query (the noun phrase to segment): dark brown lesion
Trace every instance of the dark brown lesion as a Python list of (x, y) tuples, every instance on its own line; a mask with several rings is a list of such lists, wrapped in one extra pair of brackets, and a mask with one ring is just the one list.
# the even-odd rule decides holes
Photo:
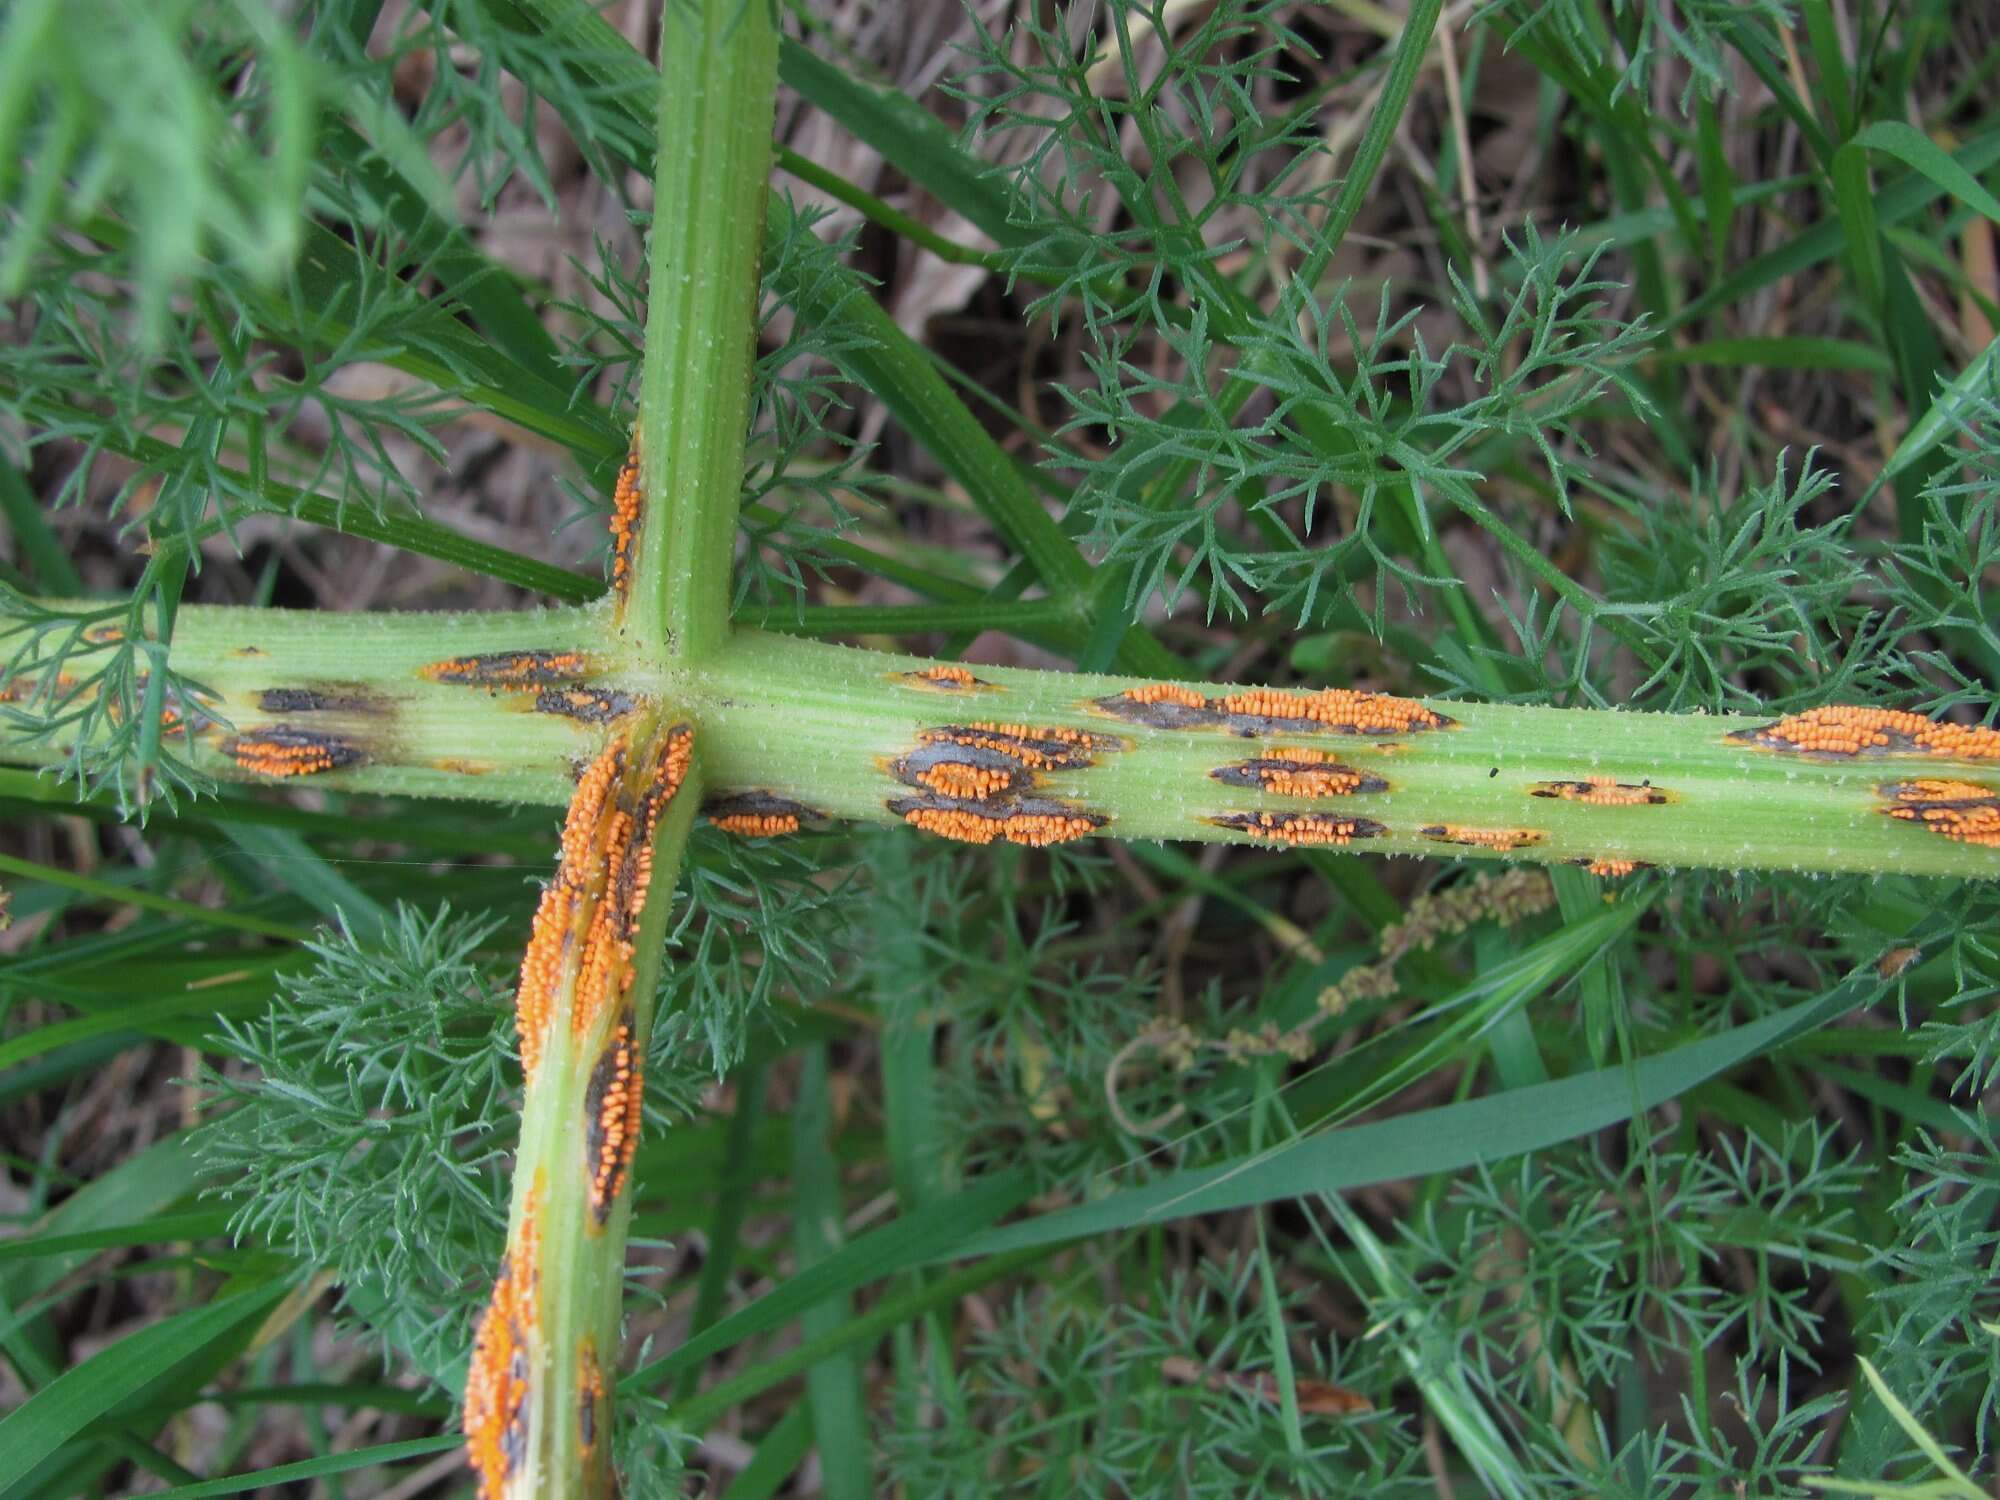
[(1084, 769), (1094, 764), (1097, 754), (1125, 749), (1124, 742), (1113, 737), (1065, 727), (979, 722), (938, 726), (919, 731), (919, 746), (949, 745), (1003, 756), (1029, 771), (1060, 771)]
[(1356, 840), (1380, 837), (1389, 831), (1385, 824), (1373, 819), (1320, 812), (1232, 812), (1209, 817), (1205, 820), (1212, 825), (1288, 846), (1344, 846)]
[(599, 665), (586, 653), (568, 649), (539, 649), (485, 653), (448, 658), (419, 667), (419, 675), (434, 682), (487, 688), (489, 692), (576, 683), (590, 675)]
[(612, 723), (636, 711), (641, 704), (633, 696), (618, 690), (578, 685), (542, 687), (537, 693), (533, 707), (533, 712), (571, 719), (583, 723), (598, 725)]
[(379, 711), (387, 706), (382, 700), (357, 687), (344, 685), (340, 688), (279, 687), (264, 689), (258, 696), (258, 708), (263, 712), (275, 714), (308, 713), (365, 713)]
[(738, 837), (751, 838), (771, 838), (796, 833), (805, 823), (824, 821), (825, 815), (803, 803), (761, 789), (709, 797), (702, 805), (703, 815), (712, 826)]
[(1093, 700), (1091, 707), (1127, 722), (1150, 728), (1169, 731), (1221, 727), (1225, 715), (1210, 706), (1207, 697), (1197, 689), (1178, 683), (1162, 682), (1147, 684)]
[(252, 733), (236, 735), (223, 743), (222, 750), (242, 769), (253, 774), (274, 777), (297, 777), (350, 768), (363, 763), (367, 757), (360, 744), (345, 736), (278, 723)]
[(1533, 783), (1529, 789), (1530, 795), (1541, 798), (1557, 799), (1596, 806), (1628, 806), (1663, 805), (1675, 799), (1670, 793), (1653, 785), (1649, 779), (1638, 783), (1619, 782), (1608, 776), (1592, 775), (1582, 779), (1554, 780)]
[(1319, 799), (1385, 792), (1390, 788), (1387, 779), (1342, 763), (1322, 751), (1303, 748), (1272, 751), (1264, 755), (1216, 767), (1209, 773), (1211, 778), (1227, 785), (1252, 788), (1275, 795)]

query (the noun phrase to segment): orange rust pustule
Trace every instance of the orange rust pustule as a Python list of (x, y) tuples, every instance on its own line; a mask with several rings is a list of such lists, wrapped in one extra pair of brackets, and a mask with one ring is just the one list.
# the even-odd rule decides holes
[(1949, 840), (1988, 848), (2000, 848), (2000, 794), (1986, 787), (1964, 781), (1927, 778), (1881, 786), (1880, 791), (1893, 804), (1883, 809), (1892, 818), (1913, 822)]
[(0, 681), (0, 703), (27, 702), (40, 697), (52, 697), (67, 693), (76, 686), (77, 678), (68, 672), (58, 672), (53, 680), (31, 673), (18, 674)]
[(477, 1477), (479, 1500), (498, 1500), (525, 1454), (532, 1389), (533, 1346), (538, 1322), (541, 1205), (546, 1195), (546, 1179), (538, 1172), (526, 1211), (520, 1221), (518, 1242), (508, 1250), (490, 1300), (478, 1323), (466, 1384), (462, 1423), (469, 1462)]
[(747, 791), (710, 798), (703, 806), (703, 814), (713, 826), (738, 837), (767, 838), (796, 833), (806, 821), (819, 821), (824, 815), (807, 805), (763, 791)]
[(610, 523), (612, 536), (612, 587), (622, 601), (629, 593), (631, 563), (640, 525), (642, 496), (640, 472), (641, 462), (641, 425), (635, 420), (626, 457), (618, 473), (614, 490), (612, 515)]
[(537, 692), (533, 712), (558, 716), (593, 725), (607, 724), (630, 714), (640, 706), (635, 698), (618, 690), (576, 685), (543, 687)]
[(1030, 770), (1076, 770), (1092, 765), (1096, 752), (1123, 748), (1118, 740), (1066, 727), (978, 722), (964, 725), (947, 725), (919, 730), (919, 745), (949, 745), (999, 754)]
[(1918, 754), (1943, 759), (2000, 760), (2000, 730), (1936, 720), (1909, 711), (1847, 705), (1835, 705), (1804, 711), (1756, 728), (1731, 732), (1728, 740), (1783, 752), (1843, 758), (1867, 754)]
[(600, 1230), (605, 1226), (626, 1184), (641, 1125), (643, 1098), (643, 1063), (633, 1031), (632, 1014), (628, 1008), (607, 1041), (591, 1073), (584, 1100), (587, 1117), (585, 1148), (592, 1225)]
[(1670, 794), (1647, 781), (1640, 783), (1622, 783), (1609, 776), (1592, 775), (1582, 779), (1545, 781), (1533, 784), (1529, 789), (1532, 796), (1570, 801), (1596, 806), (1626, 806), (1663, 805), (1671, 800)]
[(439, 683), (483, 687), (490, 692), (571, 683), (593, 671), (595, 663), (584, 653), (572, 650), (543, 649), (486, 653), (446, 659), (419, 667), (419, 675)]
[(1568, 860), (1564, 863), (1583, 868), (1589, 873), (1605, 879), (1616, 879), (1628, 876), (1641, 869), (1652, 868), (1646, 862), (1624, 858), (1600, 857), (1585, 857)]
[(888, 809), (911, 826), (948, 839), (979, 845), (1003, 842), (1039, 848), (1087, 837), (1110, 821), (1102, 815), (1080, 810), (1058, 801), (1020, 800), (994, 805), (939, 799), (897, 798), (887, 802)]
[(1314, 812), (1302, 813), (1242, 812), (1217, 815), (1206, 820), (1211, 824), (1289, 846), (1344, 846), (1355, 840), (1382, 836), (1389, 830), (1377, 820)]
[(1326, 752), (1309, 748), (1289, 748), (1244, 761), (1216, 767), (1210, 773), (1211, 778), (1229, 785), (1252, 787), (1277, 795), (1314, 799), (1321, 799), (1387, 791), (1389, 783), (1385, 779), (1340, 763)]
[(978, 678), (969, 669), (954, 663), (938, 663), (922, 669), (891, 674), (893, 679), (910, 686), (928, 690), (957, 693), (988, 691), (1000, 691), (995, 685)]
[(1272, 733), (1305, 731), (1367, 736), (1382, 736), (1453, 728), (1457, 722), (1410, 699), (1352, 689), (1326, 689), (1305, 693), (1259, 688), (1226, 695), (1209, 705), (1222, 713), (1225, 725), (1234, 733), (1248, 737)]
[(1500, 852), (1505, 852), (1539, 843), (1545, 835), (1542, 830), (1516, 828), (1508, 829), (1494, 829), (1440, 824), (1423, 827), (1420, 831), (1423, 836), (1434, 841), (1460, 846), (1482, 848)]
[(223, 749), (242, 770), (269, 777), (297, 777), (352, 767), (365, 759), (363, 750), (341, 736), (284, 725), (273, 725), (257, 732), (236, 736), (224, 743)]

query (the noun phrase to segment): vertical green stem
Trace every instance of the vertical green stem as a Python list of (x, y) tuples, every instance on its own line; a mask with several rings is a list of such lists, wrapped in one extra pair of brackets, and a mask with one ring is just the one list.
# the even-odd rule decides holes
[(625, 630), (634, 642), (659, 646), (670, 661), (711, 654), (726, 634), (731, 568), (755, 347), (759, 271), (772, 148), (777, 40), (766, 0), (699, 0), (668, 5), (662, 22), (659, 132), (641, 418), (641, 515)]

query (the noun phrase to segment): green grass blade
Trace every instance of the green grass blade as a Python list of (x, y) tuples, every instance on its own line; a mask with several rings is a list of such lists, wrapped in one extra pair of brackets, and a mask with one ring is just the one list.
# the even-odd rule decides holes
[(85, 1429), (155, 1381), (239, 1334), (247, 1323), (271, 1309), (289, 1288), (285, 1281), (277, 1281), (159, 1320), (64, 1372), (0, 1422), (0, 1474), (24, 1476)]

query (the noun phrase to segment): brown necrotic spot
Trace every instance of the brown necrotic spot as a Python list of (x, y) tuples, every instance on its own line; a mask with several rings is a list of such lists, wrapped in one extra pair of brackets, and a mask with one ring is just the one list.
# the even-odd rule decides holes
[(1778, 751), (1826, 757), (1850, 757), (1873, 754), (1919, 754), (1943, 759), (2000, 760), (2000, 730), (1936, 720), (1909, 711), (1836, 704), (1811, 710), (1753, 728), (1730, 732), (1728, 740)]
[(1388, 781), (1339, 762), (1326, 752), (1310, 748), (1276, 749), (1265, 755), (1213, 769), (1210, 777), (1229, 785), (1252, 787), (1277, 795), (1317, 799), (1386, 791)]
[(1048, 799), (1021, 799), (999, 804), (960, 801), (938, 798), (899, 798), (888, 801), (887, 808), (911, 826), (952, 840), (981, 845), (1004, 842), (1031, 847), (1042, 847), (1086, 837), (1109, 822), (1106, 817)]
[(968, 668), (952, 663), (939, 663), (921, 669), (891, 674), (893, 679), (910, 686), (927, 690), (958, 693), (988, 691), (1000, 691), (995, 685), (978, 678)]
[(1669, 793), (1648, 783), (1622, 783), (1609, 776), (1592, 775), (1582, 779), (1535, 782), (1529, 789), (1531, 796), (1552, 798), (1598, 806), (1625, 806), (1662, 805), (1671, 800)]
[(367, 712), (381, 708), (381, 702), (358, 690), (339, 691), (317, 688), (282, 687), (262, 690), (258, 699), (258, 708), (266, 713)]
[(1223, 721), (1223, 714), (1210, 706), (1206, 696), (1195, 688), (1180, 683), (1161, 682), (1146, 684), (1112, 695), (1093, 700), (1092, 707), (1125, 721), (1164, 731), (1219, 726)]
[(1280, 844), (1298, 846), (1345, 845), (1355, 840), (1383, 836), (1387, 827), (1374, 819), (1342, 816), (1326, 813), (1239, 812), (1219, 815), (1207, 819), (1211, 824)]
[(823, 815), (804, 804), (763, 791), (748, 791), (710, 798), (703, 806), (703, 812), (711, 825), (736, 836), (750, 838), (777, 837), (797, 832), (804, 822), (820, 820)]
[(629, 1008), (612, 1032), (590, 1073), (585, 1102), (587, 1121), (585, 1146), (592, 1224), (602, 1230), (626, 1184), (641, 1122), (643, 1095), (643, 1064), (634, 1035)]
[(1570, 865), (1583, 868), (1589, 873), (1605, 879), (1615, 879), (1625, 877), (1639, 870), (1652, 867), (1644, 862), (1626, 858), (1606, 857), (1582, 857), (1565, 861)]
[(544, 687), (538, 691), (534, 704), (534, 712), (563, 717), (589, 724), (608, 723), (632, 713), (638, 706), (637, 701), (627, 693), (611, 689), (571, 685)]
[(605, 1398), (604, 1371), (598, 1358), (594, 1339), (586, 1334), (578, 1344), (578, 1416), (580, 1445), (587, 1459), (595, 1447), (600, 1425), (600, 1414)]
[(1951, 841), (2000, 849), (2000, 794), (1990, 788), (1965, 781), (1927, 778), (1886, 784), (1879, 789), (1890, 805), (1883, 809), (1890, 817), (1917, 824)]
[(236, 736), (225, 742), (223, 749), (241, 769), (255, 774), (276, 777), (292, 777), (316, 774), (353, 766), (364, 760), (364, 752), (345, 737), (286, 725), (274, 725), (253, 733)]
[(1122, 743), (1110, 737), (1065, 727), (978, 722), (962, 725), (948, 725), (920, 730), (918, 738), (921, 746), (950, 745), (1004, 756), (1021, 767), (1036, 771), (1083, 769), (1094, 763), (1095, 753), (1123, 749)]
[(1466, 847), (1473, 847), (1505, 852), (1538, 843), (1544, 836), (1541, 830), (1514, 828), (1482, 828), (1463, 825), (1437, 824), (1420, 829), (1423, 836), (1433, 841)]

